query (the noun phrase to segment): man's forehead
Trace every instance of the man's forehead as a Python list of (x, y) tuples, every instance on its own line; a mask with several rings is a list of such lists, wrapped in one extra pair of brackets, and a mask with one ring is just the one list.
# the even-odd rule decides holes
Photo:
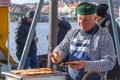
[(90, 15), (78, 15), (76, 16), (83, 18), (81, 17), (86, 18), (90, 18), (94, 16), (96, 16), (92, 14)]

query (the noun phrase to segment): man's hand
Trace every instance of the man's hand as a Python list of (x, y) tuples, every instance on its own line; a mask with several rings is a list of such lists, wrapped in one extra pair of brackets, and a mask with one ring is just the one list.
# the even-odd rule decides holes
[(60, 62), (61, 60), (61, 53), (57, 51), (54, 52), (49, 54), (49, 58), (50, 57), (52, 62), (56, 64)]
[(38, 37), (34, 37), (35, 42), (38, 42)]

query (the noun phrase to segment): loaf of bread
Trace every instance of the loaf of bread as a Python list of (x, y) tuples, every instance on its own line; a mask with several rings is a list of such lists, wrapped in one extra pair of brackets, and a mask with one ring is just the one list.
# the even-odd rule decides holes
[(36, 69), (32, 69), (20, 70), (11, 70), (11, 73), (18, 74), (25, 76), (32, 76), (36, 75), (49, 74), (53, 74), (53, 72), (51, 68), (34, 68)]
[(11, 70), (10, 72), (15, 74), (19, 74), (25, 71), (26, 70)]

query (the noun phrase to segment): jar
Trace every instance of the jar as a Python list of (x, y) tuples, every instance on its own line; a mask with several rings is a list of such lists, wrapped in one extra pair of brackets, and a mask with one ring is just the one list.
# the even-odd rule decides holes
[(56, 53), (53, 53), (53, 57), (55, 61), (56, 62), (60, 62), (61, 61), (61, 57)]

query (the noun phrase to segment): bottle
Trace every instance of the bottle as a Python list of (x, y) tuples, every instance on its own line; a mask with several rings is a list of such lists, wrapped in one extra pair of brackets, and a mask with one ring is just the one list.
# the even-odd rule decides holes
[(57, 53), (53, 53), (53, 57), (56, 62), (60, 62), (61, 61), (61, 57), (60, 56), (59, 57)]

